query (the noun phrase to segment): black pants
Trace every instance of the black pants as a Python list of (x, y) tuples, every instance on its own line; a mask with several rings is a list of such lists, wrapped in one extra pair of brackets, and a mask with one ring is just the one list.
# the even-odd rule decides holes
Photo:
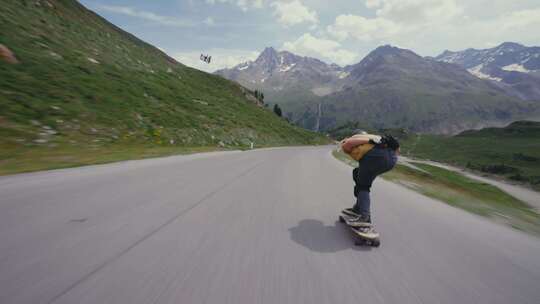
[(394, 167), (397, 161), (397, 156), (395, 151), (388, 149), (375, 147), (364, 155), (364, 157), (359, 162), (359, 167), (353, 170), (353, 178), (355, 182), (354, 194), (357, 199), (355, 206), (353, 207), (356, 212), (365, 216), (370, 216), (370, 190), (373, 182), (377, 176), (390, 170)]

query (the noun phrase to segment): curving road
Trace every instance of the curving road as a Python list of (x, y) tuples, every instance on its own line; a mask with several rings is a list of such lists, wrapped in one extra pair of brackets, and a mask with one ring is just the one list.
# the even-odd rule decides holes
[(540, 303), (540, 239), (522, 233), (427, 198), (396, 185), (380, 180), (376, 182), (373, 195), (374, 217), (383, 242), (380, 248), (355, 247), (350, 232), (336, 221), (338, 211), (352, 203), (351, 168), (332, 158), (329, 147), (306, 147), (203, 154), (152, 159), (4, 177), (0, 178), (0, 304), (21, 303), (235, 303), (341, 303), (502, 303)]

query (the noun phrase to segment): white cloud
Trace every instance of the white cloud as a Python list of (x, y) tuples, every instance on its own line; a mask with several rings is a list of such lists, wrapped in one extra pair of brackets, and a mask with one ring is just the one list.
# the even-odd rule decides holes
[[(200, 19), (195, 20), (191, 11), (166, 11), (164, 16), (154, 13), (133, 7), (95, 4), (93, 8), (100, 13), (108, 12), (138, 18), (143, 21), (181, 29), (186, 28), (190, 30), (186, 36), (194, 45), (205, 46), (209, 49), (226, 48), (238, 49), (244, 47), (235, 45), (248, 37), (255, 50), (271, 44), (278, 47), (282, 46), (294, 52), (342, 64), (347, 64), (383, 44), (390, 44), (411, 49), (421, 55), (437, 55), (445, 49), (460, 50), (470, 47), (477, 48), (492, 47), (506, 41), (513, 41), (528, 45), (540, 45), (540, 37), (536, 29), (540, 28), (540, 4), (539, 0), (369, 0), (346, 0), (330, 5), (327, 0), (202, 0), (208, 10)], [(229, 53), (223, 51), (213, 58), (220, 61), (209, 65), (198, 61), (199, 53), (188, 54), (180, 53), (188, 64), (210, 71), (235, 64), (244, 60), (235, 52)], [(230, 15), (232, 9), (252, 12), (239, 19)], [(186, 40), (173, 38), (169, 45), (177, 44), (179, 49), (183, 49)], [(154, 28), (143, 27), (137, 34), (151, 35)], [(198, 27), (211, 27), (211, 30), (192, 32), (191, 28)], [(276, 28), (276, 23), (292, 29), (286, 30)], [(208, 9), (211, 2), (215, 5), (215, 9)], [(304, 27), (310, 27), (304, 32), (298, 32)]]
[(531, 31), (538, 33), (535, 29), (538, 29), (540, 26), (540, 8), (536, 9), (522, 10), (519, 11), (511, 12), (500, 17), (499, 19), (501, 26), (504, 30), (513, 30), (522, 29), (530, 27)]
[(367, 8), (376, 9), (376, 16), (371, 18), (356, 15), (346, 14), (336, 17), (334, 24), (327, 27), (328, 33), (341, 40), (349, 38), (355, 38), (361, 41), (365, 41), (378, 40), (383, 41), (390, 40), (396, 36), (415, 32), (423, 28), (428, 28), (438, 24), (445, 24), (462, 13), (463, 9), (457, 4), (455, 0), (367, 0), (365, 3)]
[(391, 20), (395, 22), (405, 22), (411, 24), (426, 23), (436, 23), (445, 22), (459, 15), (463, 12), (463, 7), (457, 3), (457, 0), (379, 0), (378, 3), (377, 17)]
[(366, 7), (374, 11), (372, 17), (344, 14), (337, 16), (332, 24), (326, 27), (326, 34), (338, 40), (347, 45), (356, 45), (366, 48), (369, 42), (369, 48), (388, 43), (412, 49), (423, 55), (436, 55), (444, 49), (460, 50), (470, 47), (483, 48), (506, 41), (515, 41), (527, 44), (536, 44), (540, 43), (537, 33), (532, 29), (540, 28), (540, 6), (532, 1), (517, 2), (502, 0), (479, 0), (475, 1), (463, 0), (365, 0)]
[(308, 33), (305, 33), (295, 41), (289, 42), (285, 42), (282, 47), (284, 49), (300, 55), (308, 56), (318, 58), (322, 58), (341, 65), (353, 63), (358, 59), (358, 55), (356, 53), (343, 49), (340, 43), (332, 40), (315, 37)]
[(211, 26), (215, 25), (215, 22), (213, 18), (211, 17), (207, 17), (204, 21), (203, 23), (209, 26)]
[(222, 3), (236, 4), (241, 10), (246, 11), (251, 8), (262, 8), (263, 6), (263, 0), (206, 0), (207, 3), (211, 4)]
[(303, 23), (318, 24), (318, 16), (316, 12), (303, 5), (299, 0), (295, 0), (293, 1), (277, 1), (272, 3), (271, 5), (275, 10), (274, 14), (278, 17), (278, 21), (285, 26), (291, 26)]
[(383, 18), (366, 18), (361, 16), (351, 15), (339, 15), (336, 19), (333, 25), (329, 26), (326, 30), (333, 36), (340, 40), (344, 40), (348, 38), (355, 38), (362, 41), (368, 41), (376, 39), (384, 40), (384, 39), (389, 38), (398, 33), (402, 30), (399, 25), (390, 20)]
[(540, 8), (535, 9), (529, 9), (506, 12), (490, 19), (474, 20), (469, 20), (461, 24), (453, 24), (447, 26), (453, 34), (449, 38), (449, 46), (446, 48), (458, 49), (462, 49), (465, 43), (470, 46), (493, 44), (498, 44), (504, 41), (515, 41), (527, 44), (538, 44), (540, 41), (536, 29), (540, 28)]
[(196, 51), (178, 52), (171, 52), (172, 56), (178, 61), (188, 66), (202, 70), (210, 73), (220, 69), (233, 67), (238, 64), (244, 62), (256, 59), (259, 53), (255, 51), (230, 49), (211, 49), (203, 53), (212, 56), (211, 63), (208, 64), (200, 60), (200, 56), (201, 52)]
[(196, 25), (192, 22), (180, 19), (174, 17), (158, 15), (154, 13), (150, 12), (137, 10), (133, 8), (129, 7), (122, 6), (98, 5), (97, 10), (120, 14), (143, 19), (155, 22), (162, 25), (178, 27), (190, 27)]
[(378, 7), (382, 4), (382, 0), (366, 0), (366, 2), (365, 4), (367, 8), (374, 8)]

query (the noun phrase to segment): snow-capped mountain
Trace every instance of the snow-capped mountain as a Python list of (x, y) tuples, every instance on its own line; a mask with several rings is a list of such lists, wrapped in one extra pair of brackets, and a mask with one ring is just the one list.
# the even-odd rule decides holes
[[(322, 103), (322, 110), (313, 109), (310, 113), (322, 113), (320, 120), (327, 129), (337, 126), (349, 121), (357, 121), (381, 128), (389, 128), (400, 127), (419, 132), (454, 133), (467, 129), (498, 125), (507, 123), (537, 108), (530, 102), (509, 96), (495, 84), (478, 78), (472, 75), (465, 69), (455, 64), (450, 64), (422, 57), (410, 50), (384, 45), (371, 52), (357, 64), (345, 68), (350, 74), (344, 81), (343, 89), (325, 97)], [(304, 114), (300, 117), (308, 124), (315, 119)]]
[(340, 88), (340, 80), (348, 75), (342, 68), (334, 64), (327, 64), (315, 58), (299, 56), (287, 51), (277, 51), (271, 47), (267, 47), (259, 56), (255, 61), (242, 63), (230, 69), (224, 69), (214, 72), (224, 77), (238, 82), (249, 89), (263, 91), (268, 100), (275, 100), (279, 99), (283, 104), (289, 101), (308, 100), (318, 96), (324, 96), (336, 91)]
[(457, 64), (465, 68), (472, 74), (479, 78), (489, 80), (497, 83), (510, 94), (528, 100), (540, 100), (540, 47), (527, 47), (518, 43), (506, 42), (494, 48), (480, 50), (474, 49), (469, 49), (457, 52), (447, 51), (436, 57), (435, 60)]
[(314, 58), (303, 57), (284, 51), (278, 52), (272, 48), (266, 48), (255, 61), (240, 64), (233, 68), (217, 71), (219, 75), (235, 81), (253, 90), (263, 91), (267, 103), (279, 103), (287, 117), (301, 126), (315, 130), (327, 130), (351, 121), (357, 121), (381, 128), (403, 127), (412, 130), (422, 132), (455, 133), (466, 129), (504, 124), (534, 112), (538, 107), (529, 101), (525, 101), (507, 94), (506, 89), (496, 82), (487, 81), (476, 77), (458, 64), (452, 64), (422, 57), (410, 50), (385, 45), (374, 50), (357, 64), (341, 67), (334, 64), (327, 64)]

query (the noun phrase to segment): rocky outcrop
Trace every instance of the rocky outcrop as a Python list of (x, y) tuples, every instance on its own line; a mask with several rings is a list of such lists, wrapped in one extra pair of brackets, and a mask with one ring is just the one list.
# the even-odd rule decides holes
[(12, 51), (7, 47), (4, 45), (0, 44), (0, 59), (4, 61), (5, 62), (12, 64), (16, 64), (19, 63), (19, 62)]

